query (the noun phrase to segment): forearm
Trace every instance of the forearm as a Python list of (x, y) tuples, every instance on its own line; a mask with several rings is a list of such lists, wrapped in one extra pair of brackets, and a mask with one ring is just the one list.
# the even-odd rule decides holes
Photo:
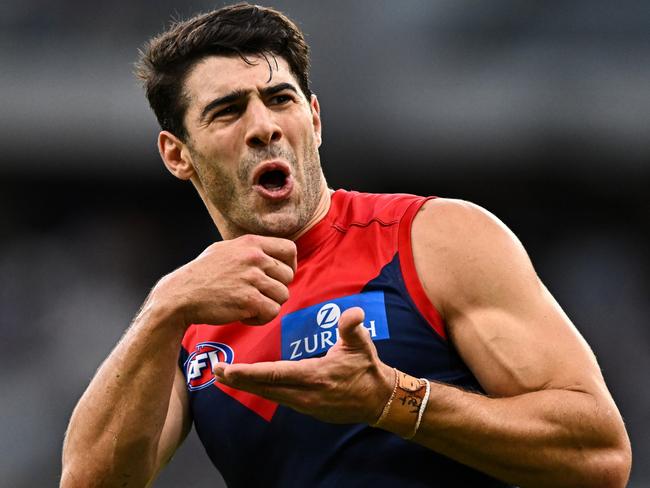
[(62, 486), (144, 486), (149, 482), (182, 441), (190, 426), (186, 385), (177, 364), (182, 338), (189, 324), (227, 324), (239, 321), (260, 326), (274, 319), (289, 295), (288, 285), (293, 279), (296, 267), (296, 245), (289, 240), (271, 237), (245, 235), (238, 238), (212, 244), (198, 257), (161, 279), (152, 292), (131, 327), (99, 370), (79, 402), (73, 414), (64, 445)]
[(184, 328), (172, 322), (169, 313), (154, 305), (150, 297), (120, 342), (99, 369), (74, 410), (64, 444), (62, 486), (86, 486), (90, 483), (110, 487), (112, 482), (120, 486), (142, 486), (155, 471), (157, 446), (167, 413), (176, 370), (180, 344)]
[(564, 390), (543, 390), (506, 398), (492, 398), (468, 392), (446, 385), (431, 382), (431, 394), (418, 432), (413, 441), (493, 476), (524, 487), (549, 486), (559, 487), (598, 486), (625, 486), (629, 467), (629, 445), (618, 413), (614, 405), (586, 393)]

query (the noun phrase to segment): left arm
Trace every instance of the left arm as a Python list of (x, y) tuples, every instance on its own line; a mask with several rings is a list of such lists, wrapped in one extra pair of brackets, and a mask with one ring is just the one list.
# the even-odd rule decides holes
[[(451, 340), (488, 395), (480, 395), (432, 381), (430, 397), (418, 432), (413, 441), (507, 482), (524, 486), (625, 486), (630, 468), (630, 446), (623, 424), (590, 349), (537, 277), (521, 244), (499, 221), (473, 205), (439, 199), (427, 203), (413, 222), (412, 237), (416, 268), (429, 298), (446, 320)], [(294, 362), (222, 365), (215, 372), (219, 381), (264, 396), (325, 421), (375, 423), (393, 390), (393, 370), (379, 360), (365, 328), (356, 326), (364, 319), (359, 308), (343, 313), (339, 326), (340, 339), (325, 357)]]
[(492, 215), (471, 204), (441, 199), (429, 202), (415, 219), (412, 231), (415, 264), (429, 298), (443, 314), (451, 340), (488, 395), (477, 395), (448, 386), (433, 383), (429, 403), (415, 441), (493, 476), (523, 486), (625, 486), (630, 470), (630, 447), (623, 423), (591, 350), (537, 276), (524, 249), (514, 235)]

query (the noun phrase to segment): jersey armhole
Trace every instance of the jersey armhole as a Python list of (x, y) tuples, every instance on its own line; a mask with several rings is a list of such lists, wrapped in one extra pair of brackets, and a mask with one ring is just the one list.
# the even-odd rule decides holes
[(400, 221), (398, 235), (398, 247), (400, 266), (406, 288), (421, 315), (425, 318), (434, 331), (442, 338), (446, 340), (447, 336), (444, 322), (440, 314), (428, 298), (421, 282), (418, 276), (414, 261), (412, 247), (411, 234), (412, 224), (416, 214), (427, 201), (436, 197), (428, 197), (430, 198), (419, 199), (413, 202), (407, 209)]

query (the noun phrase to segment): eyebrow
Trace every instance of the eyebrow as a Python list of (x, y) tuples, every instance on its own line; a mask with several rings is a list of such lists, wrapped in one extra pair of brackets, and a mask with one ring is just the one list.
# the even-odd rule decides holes
[[(215, 99), (208, 103), (203, 109), (200, 116), (200, 120), (204, 120), (209, 113), (217, 107), (231, 103), (244, 98), (250, 93), (250, 90), (235, 90), (224, 96)], [(284, 82), (268, 87), (266, 87), (260, 90), (260, 94), (264, 97), (272, 96), (273, 95), (284, 90), (290, 90), (297, 94), (298, 92), (296, 88), (292, 83)]]

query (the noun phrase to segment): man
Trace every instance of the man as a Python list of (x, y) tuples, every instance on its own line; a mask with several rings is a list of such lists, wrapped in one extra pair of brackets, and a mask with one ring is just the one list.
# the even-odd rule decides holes
[(318, 101), (308, 88), (309, 50), (296, 26), (276, 10), (239, 4), (183, 21), (150, 42), (138, 69), (162, 129), (157, 140), (161, 156), (172, 175), (193, 183), (224, 239), (158, 282), (121, 341), (103, 364), (72, 414), (63, 453), (62, 486), (145, 486), (152, 481), (194, 424), (208, 453), (230, 487), (247, 486), (625, 486), (630, 468), (630, 449), (623, 423), (589, 348), (538, 279), (521, 244), (494, 216), (469, 203), (404, 195), (372, 195), (329, 190), (320, 167), (321, 120)]

